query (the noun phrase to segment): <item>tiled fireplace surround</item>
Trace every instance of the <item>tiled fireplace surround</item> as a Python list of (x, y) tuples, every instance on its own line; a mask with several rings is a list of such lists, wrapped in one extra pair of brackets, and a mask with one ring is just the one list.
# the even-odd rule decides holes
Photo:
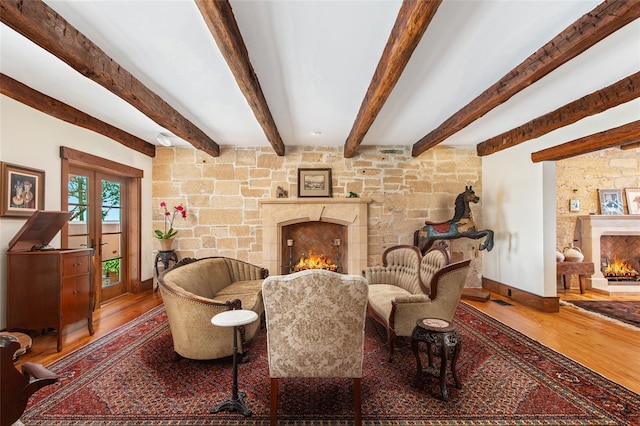
[(282, 258), (287, 242), (283, 235), (283, 227), (294, 224), (319, 221), (342, 225), (346, 227), (347, 241), (342, 243), (346, 248), (342, 265), (345, 273), (359, 275), (367, 265), (367, 239), (368, 205), (372, 200), (359, 198), (283, 198), (279, 199), (260, 200), (260, 205), (262, 218), (263, 236), (263, 262), (265, 267), (272, 271), (282, 271), (284, 266), (288, 264), (288, 259)]

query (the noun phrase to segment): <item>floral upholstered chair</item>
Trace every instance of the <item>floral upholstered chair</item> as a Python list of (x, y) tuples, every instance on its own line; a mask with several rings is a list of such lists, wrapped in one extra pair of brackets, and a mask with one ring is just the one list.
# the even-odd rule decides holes
[(426, 306), (431, 304), (430, 294), (433, 280), (437, 272), (449, 263), (449, 256), (445, 247), (439, 246), (432, 248), (423, 257), (418, 247), (407, 245), (399, 245), (388, 248), (382, 255), (382, 265), (367, 267), (362, 271), (369, 284), (368, 311), (370, 315), (386, 328), (389, 350), (389, 361), (393, 360), (395, 341), (397, 336), (410, 337), (417, 319), (429, 316)]
[(345, 275), (319, 269), (311, 269), (283, 276), (268, 277), (263, 283), (262, 292), (264, 302), (267, 333), (267, 344), (271, 385), (270, 410), (270, 425), (277, 425), (278, 379), (298, 377), (353, 378), (355, 425), (361, 425), (361, 382), (363, 366), (364, 338), (368, 286), (365, 278), (354, 275)]

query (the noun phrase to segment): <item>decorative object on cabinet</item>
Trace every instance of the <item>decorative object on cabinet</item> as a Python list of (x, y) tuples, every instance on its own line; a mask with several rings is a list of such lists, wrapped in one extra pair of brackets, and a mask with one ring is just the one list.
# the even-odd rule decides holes
[(311, 168), (298, 168), (298, 197), (332, 197), (332, 172), (331, 168), (310, 169)]
[(625, 190), (627, 201), (628, 211), (630, 215), (635, 215), (640, 214), (640, 188), (626, 188)]
[(564, 260), (568, 262), (580, 262), (584, 259), (584, 255), (579, 247), (575, 247), (573, 243), (570, 243), (569, 247), (565, 247), (563, 251), (564, 256)]
[(30, 216), (37, 210), (44, 210), (45, 184), (45, 171), (2, 162), (0, 162), (1, 173), (3, 185), (0, 191), (0, 216), (12, 216), (19, 217)]
[(620, 189), (598, 189), (601, 212), (602, 215), (624, 215), (622, 193)]
[(477, 203), (480, 199), (475, 194), (471, 186), (466, 186), (465, 191), (459, 194), (455, 200), (455, 209), (453, 218), (444, 222), (437, 222), (425, 221), (425, 226), (414, 232), (414, 246), (417, 246), (423, 254), (427, 252), (436, 240), (444, 240), (455, 239), (464, 237), (474, 239), (478, 239), (486, 237), (483, 243), (479, 244), (479, 250), (484, 250), (491, 251), (494, 244), (494, 232), (488, 229), (484, 230), (478, 230), (473, 218), (469, 203)]
[(7, 254), (7, 330), (40, 330), (55, 329), (57, 333), (57, 350), (62, 351), (62, 333), (64, 326), (86, 318), (90, 335), (94, 334), (92, 313), (94, 301), (93, 270), (93, 249), (53, 249), (49, 243), (71, 216), (72, 212), (56, 211), (36, 211), (27, 221), (10, 242)]

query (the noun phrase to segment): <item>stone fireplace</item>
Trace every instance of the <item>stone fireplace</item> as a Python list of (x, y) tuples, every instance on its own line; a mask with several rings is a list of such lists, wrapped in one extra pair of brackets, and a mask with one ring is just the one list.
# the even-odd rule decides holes
[(637, 266), (640, 255), (637, 250), (640, 245), (640, 215), (609, 216), (605, 215), (579, 216), (578, 221), (581, 237), (582, 250), (585, 257), (584, 262), (594, 262), (595, 272), (591, 279), (591, 287), (595, 290), (602, 290), (607, 293), (621, 294), (625, 292), (635, 293), (640, 290), (640, 282), (630, 283), (611, 282), (604, 277), (602, 270), (607, 261), (611, 261), (615, 258), (625, 258)]
[(312, 228), (321, 228), (313, 224), (323, 223), (339, 225), (336, 229), (336, 234), (326, 231), (321, 232), (322, 236), (318, 242), (317, 247), (333, 246), (330, 250), (337, 250), (337, 243), (341, 251), (340, 267), (342, 272), (359, 276), (367, 264), (367, 239), (368, 205), (372, 200), (357, 198), (283, 198), (277, 199), (260, 200), (261, 216), (262, 216), (263, 264), (272, 275), (289, 273), (288, 268), (290, 264), (288, 243), (296, 247), (296, 240), (300, 241), (299, 234), (291, 234), (292, 230), (305, 233), (306, 238), (314, 232), (299, 231), (306, 223)]

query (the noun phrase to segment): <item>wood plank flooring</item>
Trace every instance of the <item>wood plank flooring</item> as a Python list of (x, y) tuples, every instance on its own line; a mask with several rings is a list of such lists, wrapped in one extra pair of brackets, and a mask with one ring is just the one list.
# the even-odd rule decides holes
[[(485, 302), (465, 300), (464, 302), (476, 307), (488, 315), (618, 383), (640, 394), (640, 329), (628, 327), (584, 313), (570, 306), (560, 306), (560, 313), (545, 313), (522, 305), (495, 294), (491, 294), (491, 301)], [(29, 361), (46, 365), (100, 337), (163, 302), (160, 295), (150, 290), (140, 294), (123, 296), (104, 305), (94, 313), (95, 336), (89, 336), (85, 322), (81, 321), (65, 329), (63, 339), (63, 351), (56, 352), (56, 332), (33, 338), (33, 347), (18, 359), (16, 365)], [(577, 288), (569, 290), (559, 290), (559, 296), (564, 300), (640, 300), (640, 296), (608, 296), (588, 291), (582, 296)], [(513, 306), (503, 306), (492, 301), (498, 299), (507, 300)]]

